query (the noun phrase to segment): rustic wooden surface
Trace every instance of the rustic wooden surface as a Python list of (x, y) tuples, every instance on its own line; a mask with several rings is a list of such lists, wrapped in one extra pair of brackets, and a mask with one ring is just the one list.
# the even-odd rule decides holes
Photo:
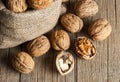
[[(99, 6), (99, 13), (95, 16), (91, 18), (88, 19), (84, 19), (84, 21), (88, 23), (87, 24), (85, 23), (85, 25), (84, 30), (80, 33), (74, 34), (70, 34), (71, 38), (71, 47), (69, 51), (73, 53), (75, 60), (75, 67), (73, 71), (69, 74), (65, 76), (61, 76), (56, 69), (55, 63), (56, 53), (52, 48), (46, 55), (45, 55), (38, 58), (34, 58), (35, 62), (36, 62), (36, 66), (33, 72), (32, 73), (27, 75), (21, 74), (14, 70), (11, 65), (11, 59), (14, 53), (15, 55), (17, 52), (25, 50), (25, 45), (27, 44), (23, 44), (17, 47), (8, 49), (0, 50), (0, 82), (120, 82), (120, 48), (120, 40), (119, 36), (120, 30), (120, 0), (96, 0)], [(101, 42), (94, 42), (94, 45), (95, 43), (97, 49), (97, 53), (96, 57), (92, 60), (90, 61), (86, 61), (81, 59), (76, 55), (73, 52), (74, 48), (72, 47), (74, 42), (77, 37), (82, 35), (87, 31), (85, 31), (89, 24), (91, 22), (95, 19), (97, 19), (98, 18), (104, 18), (108, 19), (112, 26), (112, 33), (109, 38)], [(68, 4), (69, 12), (72, 12), (72, 10), (70, 10), (75, 1), (76, 0), (70, 0), (70, 2)], [(57, 26), (54, 30), (59, 28), (60, 29), (62, 27)], [(50, 34), (49, 32), (48, 35)]]

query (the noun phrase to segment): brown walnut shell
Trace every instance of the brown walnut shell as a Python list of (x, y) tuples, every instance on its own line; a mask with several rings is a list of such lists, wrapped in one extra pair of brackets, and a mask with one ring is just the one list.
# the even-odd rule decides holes
[(71, 13), (70, 13), (63, 15), (61, 19), (61, 22), (63, 26), (64, 26), (66, 30), (70, 31), (71, 33), (75, 33), (81, 31), (81, 30), (83, 27), (83, 23), (82, 19), (81, 19), (77, 16)]
[(98, 11), (98, 7), (97, 3), (93, 0), (78, 0), (75, 5), (75, 10), (76, 16), (77, 14), (80, 18), (84, 18), (94, 16)]
[(29, 42), (27, 46), (27, 50), (29, 54), (33, 56), (38, 57), (42, 55), (43, 55), (49, 51), (50, 47), (50, 43), (47, 37), (43, 35)]
[(90, 25), (90, 26), (88, 30), (88, 32), (92, 38), (93, 40), (97, 41), (101, 41), (105, 39), (111, 34), (112, 28), (110, 24), (106, 19), (101, 18), (96, 20)]
[(27, 5), (26, 0), (7, 0), (6, 3), (7, 8), (12, 11), (18, 13), (26, 11), (28, 6)]
[(28, 0), (28, 3), (29, 7), (36, 9), (42, 9), (46, 8), (51, 5), (54, 0)]
[(68, 0), (62, 0), (63, 3), (66, 2), (70, 1)]
[(56, 30), (56, 31), (52, 33), (51, 40), (52, 47), (56, 50), (60, 51), (61, 50), (67, 50), (70, 46), (70, 38), (67, 32), (63, 30)]
[(84, 37), (80, 37), (80, 39), (79, 37), (75, 44), (75, 49), (77, 54), (82, 58), (86, 60), (89, 60), (94, 58), (96, 54), (96, 49), (93, 44), (88, 38)]
[(25, 52), (21, 52), (19, 53), (13, 57), (12, 62), (13, 67), (18, 71), (22, 73), (27, 74), (31, 72), (34, 68), (35, 64), (31, 56)]
[(74, 68), (74, 59), (71, 53), (62, 51), (61, 53), (60, 51), (60, 55), (59, 53), (56, 59), (56, 66), (58, 70), (61, 75), (65, 75), (71, 72)]

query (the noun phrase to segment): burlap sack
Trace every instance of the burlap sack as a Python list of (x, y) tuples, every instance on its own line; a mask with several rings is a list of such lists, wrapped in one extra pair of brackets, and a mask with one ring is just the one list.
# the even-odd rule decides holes
[(0, 48), (8, 48), (16, 46), (22, 43), (33, 39), (51, 30), (56, 24), (59, 17), (59, 16), (61, 9), (61, 0), (55, 0), (50, 7), (46, 8), (47, 9), (37, 10), (30, 10), (23, 13), (14, 13), (5, 8), (3, 4), (1, 2), (0, 5)]

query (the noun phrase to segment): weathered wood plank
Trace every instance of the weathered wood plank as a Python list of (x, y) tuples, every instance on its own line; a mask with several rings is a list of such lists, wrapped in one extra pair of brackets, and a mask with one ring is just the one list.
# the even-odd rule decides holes
[(120, 58), (119, 54), (120, 52), (120, 46), (119, 44), (120, 40), (119, 36), (120, 30), (119, 25), (120, 27), (120, 20), (119, 22), (120, 18), (120, 0), (110, 0), (110, 1), (108, 0), (108, 9), (109, 7), (108, 11), (108, 15), (107, 15), (110, 22), (113, 28), (112, 29), (112, 33), (110, 37), (109, 36), (108, 45), (108, 82), (120, 82), (120, 60), (119, 62)]
[(12, 81), (17, 82), (19, 82), (19, 74), (20, 76), (19, 72), (16, 71), (12, 68), (11, 63), (11, 58), (12, 58), (15, 53), (16, 55), (16, 52), (20, 50), (19, 49), (18, 47), (9, 49), (0, 50), (0, 82), (14, 82)]

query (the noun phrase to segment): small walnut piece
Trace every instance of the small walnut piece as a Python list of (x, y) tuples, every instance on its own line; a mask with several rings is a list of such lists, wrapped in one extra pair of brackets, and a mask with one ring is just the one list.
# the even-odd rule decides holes
[(63, 3), (66, 2), (70, 1), (68, 0), (62, 0)]
[(28, 6), (27, 5), (26, 0), (7, 0), (6, 3), (7, 8), (12, 11), (18, 13), (26, 11)]
[(84, 37), (80, 37), (80, 39), (79, 37), (75, 44), (76, 53), (82, 58), (88, 60), (92, 59), (92, 57), (93, 59), (96, 54), (96, 50), (93, 44), (88, 38)]
[(27, 46), (27, 50), (29, 54), (33, 56), (38, 57), (42, 55), (43, 55), (49, 51), (50, 47), (50, 43), (47, 37), (43, 35), (29, 42)]
[(28, 0), (28, 3), (29, 7), (36, 9), (42, 9), (46, 8), (51, 5), (54, 0)]
[(74, 66), (74, 59), (71, 53), (62, 51), (60, 54), (59, 53), (56, 59), (56, 64), (57, 68), (61, 75), (65, 75), (69, 73), (73, 70)]
[(27, 74), (31, 72), (34, 68), (35, 64), (31, 56), (25, 52), (21, 52), (19, 53), (13, 57), (12, 62), (13, 67), (18, 71), (22, 73)]
[(81, 31), (81, 30), (83, 27), (83, 23), (82, 19), (81, 19), (77, 16), (73, 14), (69, 13), (64, 15), (63, 15), (61, 19), (61, 22), (63, 26), (64, 26), (66, 30), (70, 31), (71, 33), (75, 33)]
[(96, 20), (91, 24), (91, 25), (88, 30), (88, 32), (94, 41), (101, 41), (105, 39), (111, 34), (112, 28), (110, 24), (106, 19), (101, 18)]
[(69, 36), (67, 32), (63, 30), (56, 30), (56, 31), (52, 33), (51, 40), (52, 47), (56, 50), (60, 51), (61, 50), (67, 50), (70, 46), (70, 40)]
[(97, 3), (93, 0), (78, 0), (75, 5), (75, 10), (76, 16), (77, 14), (80, 18), (84, 18), (94, 16), (98, 11), (98, 7)]

